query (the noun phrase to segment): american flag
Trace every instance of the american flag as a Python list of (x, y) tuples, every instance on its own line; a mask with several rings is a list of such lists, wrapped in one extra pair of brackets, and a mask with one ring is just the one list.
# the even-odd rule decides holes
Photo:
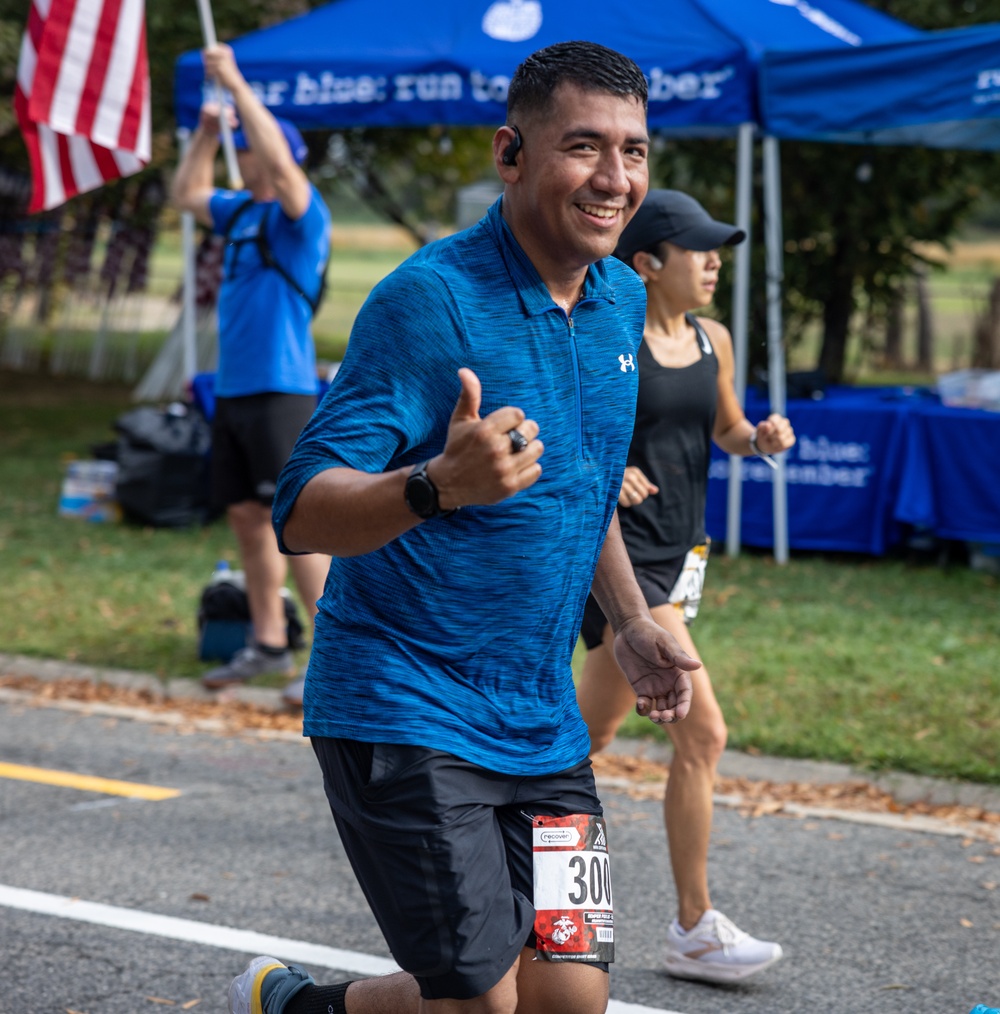
[(111, 180), (138, 172), (149, 163), (151, 152), (150, 93), (144, 19), (144, 0), (33, 0), (22, 44), (15, 91), (15, 109), (32, 165), (33, 189), (29, 212), (56, 207), (74, 195), (94, 189)]

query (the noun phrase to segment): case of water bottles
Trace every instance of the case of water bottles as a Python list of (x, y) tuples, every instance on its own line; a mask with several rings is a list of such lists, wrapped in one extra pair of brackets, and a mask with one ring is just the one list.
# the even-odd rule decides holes
[(104, 460), (74, 460), (68, 462), (60, 493), (58, 516), (80, 519), (93, 522), (113, 522), (121, 519), (121, 511), (116, 496), (116, 485), (118, 466), (116, 462)]

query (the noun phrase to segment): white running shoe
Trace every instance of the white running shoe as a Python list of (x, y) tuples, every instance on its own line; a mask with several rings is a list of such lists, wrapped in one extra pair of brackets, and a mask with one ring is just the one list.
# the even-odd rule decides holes
[(264, 1014), (264, 981), (274, 971), (277, 976), (268, 986), (266, 992), (269, 1011), (281, 1012), (287, 1003), (303, 988), (315, 982), (304, 969), (296, 965), (286, 965), (275, 958), (267, 956), (258, 956), (251, 960), (244, 971), (231, 982), (228, 993), (228, 998), (230, 1014)]
[(266, 974), (275, 969), (288, 969), (285, 965), (274, 958), (266, 956), (258, 956), (251, 960), (244, 971), (231, 982), (228, 992), (228, 998), (230, 1014), (262, 1014), (261, 988)]
[(716, 983), (729, 983), (742, 980), (777, 962), (783, 955), (781, 946), (776, 943), (758, 940), (741, 930), (721, 912), (709, 908), (694, 927), (685, 933), (675, 918), (669, 926), (667, 936), (666, 971), (674, 977)]

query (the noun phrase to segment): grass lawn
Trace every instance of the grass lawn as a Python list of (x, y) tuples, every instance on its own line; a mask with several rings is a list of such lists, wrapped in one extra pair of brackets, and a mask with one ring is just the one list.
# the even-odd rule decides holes
[[(788, 566), (778, 567), (769, 556), (749, 552), (734, 560), (719, 553), (712, 559), (705, 599), (694, 632), (731, 727), (730, 746), (772, 754), (814, 758), (1000, 783), (1000, 580), (958, 565), (948, 568), (899, 560), (795, 554)], [(144, 528), (126, 524), (91, 524), (56, 516), (64, 458), (89, 456), (91, 446), (112, 437), (111, 424), (130, 404), (127, 389), (65, 379), (0, 372), (0, 646), (7, 652), (193, 677), (208, 667), (197, 659), (196, 609), (200, 591), (219, 557), (235, 561), (235, 545), (224, 523), (178, 530)], [(632, 717), (625, 733), (661, 735)]]

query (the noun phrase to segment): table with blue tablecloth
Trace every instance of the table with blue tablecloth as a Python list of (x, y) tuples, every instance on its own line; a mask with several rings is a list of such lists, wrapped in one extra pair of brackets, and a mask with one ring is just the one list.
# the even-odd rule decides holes
[(895, 502), (895, 519), (929, 531), (940, 538), (979, 543), (1000, 544), (1000, 412), (928, 404), (909, 418), (904, 440), (900, 487)]
[[(790, 399), (787, 411), (798, 439), (786, 458), (789, 548), (883, 554), (913, 528), (940, 538), (1000, 544), (1000, 413), (944, 406), (933, 392), (921, 389), (830, 387), (820, 400)], [(743, 459), (741, 542), (747, 546), (773, 546), (773, 471), (761, 459)], [(706, 518), (709, 535), (716, 541), (725, 541), (729, 459), (713, 447)], [(747, 416), (755, 423), (768, 415), (768, 401), (754, 389), (747, 394)]]
[[(786, 455), (789, 548), (882, 555), (913, 529), (939, 538), (1000, 545), (1000, 412), (942, 405), (935, 392), (924, 389), (832, 386), (818, 399), (789, 399), (786, 412), (796, 432), (797, 443)], [(759, 458), (742, 460), (741, 542), (746, 546), (773, 547), (773, 470)], [(729, 458), (713, 445), (706, 510), (707, 533), (719, 545), (725, 544)], [(197, 374), (192, 384), (194, 400), (210, 419), (214, 408), (214, 373)], [(752, 423), (764, 419), (769, 411), (767, 398), (754, 388), (747, 391), (746, 412)]]

